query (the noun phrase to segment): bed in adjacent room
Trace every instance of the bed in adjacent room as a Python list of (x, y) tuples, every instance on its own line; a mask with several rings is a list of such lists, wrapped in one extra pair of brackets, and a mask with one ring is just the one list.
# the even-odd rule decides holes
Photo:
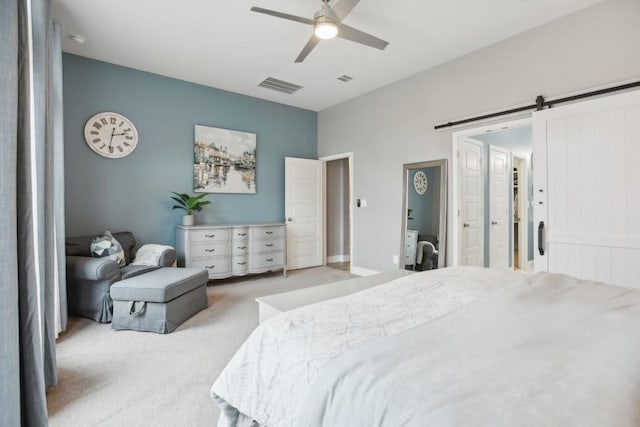
[(351, 295), (284, 312), (262, 323), (240, 348), (211, 388), (211, 396), (223, 409), (218, 426), (338, 426), (563, 425), (640, 426), (640, 337), (637, 326), (640, 320), (640, 291), (578, 280), (566, 276), (543, 273), (527, 276), (509, 271), (463, 267), (454, 267), (413, 274)]

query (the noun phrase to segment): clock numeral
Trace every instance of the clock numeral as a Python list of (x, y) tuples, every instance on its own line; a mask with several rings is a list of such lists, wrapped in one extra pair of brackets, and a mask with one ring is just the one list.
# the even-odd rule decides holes
[(123, 150), (122, 146), (121, 147), (120, 145), (116, 147), (118, 148), (119, 152), (123, 152)]
[(123, 131), (123, 132), (127, 132), (131, 131), (131, 128), (128, 128)]
[(117, 119), (114, 117), (110, 117), (110, 124), (115, 125), (117, 123)]
[(107, 125), (108, 123), (109, 122), (105, 119), (107, 118), (101, 118), (100, 121), (103, 125)]
[(124, 121), (121, 121), (118, 126), (120, 127), (124, 125)]
[(97, 143), (101, 141), (101, 140), (100, 138), (96, 138), (92, 140), (93, 143)]
[(132, 136), (128, 136), (128, 135), (124, 137), (128, 140), (132, 140), (134, 138)]
[(112, 146), (109, 146), (108, 149), (109, 152), (112, 153), (113, 153), (114, 150)]
[(97, 131), (92, 130), (91, 132), (90, 130), (90, 134), (95, 135), (99, 135), (99, 132)]
[(128, 147), (132, 146), (127, 142), (124, 142), (123, 145), (127, 147)]
[(102, 126), (100, 123), (96, 122), (94, 122), (93, 125), (93, 127), (97, 129), (98, 130), (100, 130)]
[(106, 146), (106, 144), (102, 144), (99, 149), (101, 150), (105, 148)]

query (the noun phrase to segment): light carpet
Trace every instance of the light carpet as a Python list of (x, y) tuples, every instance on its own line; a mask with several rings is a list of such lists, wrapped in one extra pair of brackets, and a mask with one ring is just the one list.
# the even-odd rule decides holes
[(50, 426), (216, 426), (219, 410), (209, 398), (209, 389), (230, 358), (258, 324), (258, 308), (254, 298), (346, 279), (353, 277), (348, 272), (326, 267), (290, 271), (288, 277), (283, 279), (281, 272), (213, 282), (208, 287), (208, 308), (186, 321), (170, 334), (112, 330), (109, 324), (100, 324), (88, 319), (70, 317), (68, 330), (61, 335), (57, 343), (58, 384), (47, 393)]

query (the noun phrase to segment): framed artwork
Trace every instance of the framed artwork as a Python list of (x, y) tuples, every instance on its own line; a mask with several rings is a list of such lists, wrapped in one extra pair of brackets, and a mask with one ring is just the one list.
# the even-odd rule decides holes
[(199, 193), (231, 193), (256, 194), (256, 134), (233, 130), (195, 125), (194, 136), (194, 192)]

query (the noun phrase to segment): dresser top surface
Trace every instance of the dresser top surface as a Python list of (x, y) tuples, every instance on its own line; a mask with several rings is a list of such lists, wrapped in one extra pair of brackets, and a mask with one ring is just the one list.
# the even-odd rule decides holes
[(243, 227), (256, 227), (279, 226), (285, 226), (285, 223), (248, 223), (246, 224), (200, 224), (191, 226), (179, 225), (176, 226), (177, 228), (187, 230), (194, 230), (203, 229), (220, 228)]

